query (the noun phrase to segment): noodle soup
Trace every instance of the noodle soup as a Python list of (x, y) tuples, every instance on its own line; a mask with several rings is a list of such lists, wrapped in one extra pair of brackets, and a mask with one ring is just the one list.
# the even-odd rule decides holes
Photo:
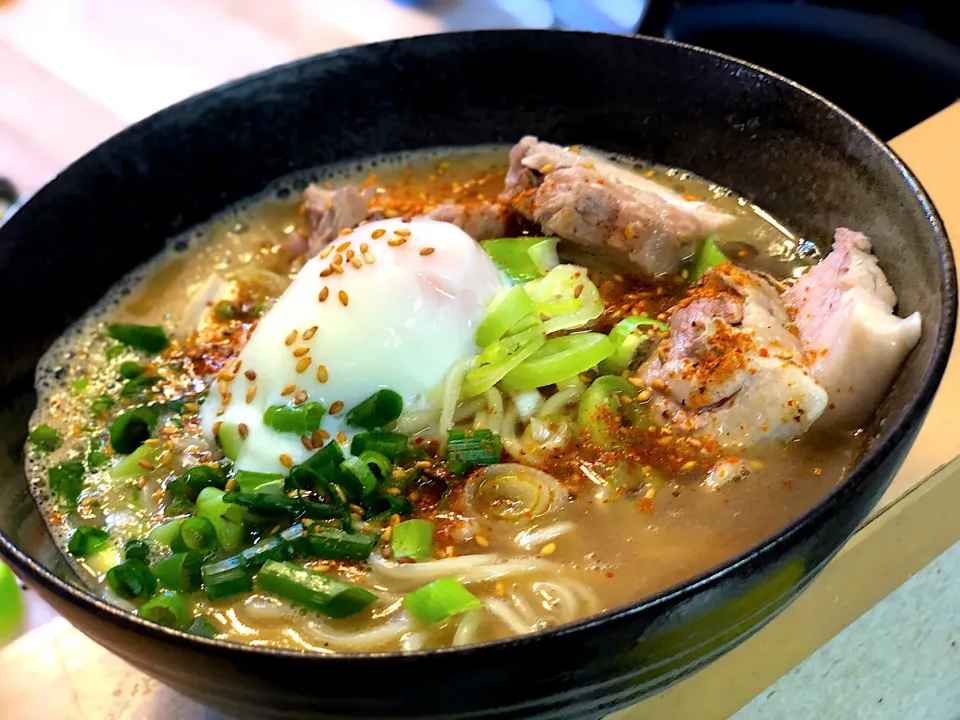
[[(742, 197), (686, 172), (524, 138), (517, 146), (439, 150), (320, 170), (310, 180), (288, 179), (172, 243), (164, 254), (129, 277), (50, 349), (37, 370), (38, 404), (27, 449), (31, 487), (67, 557), (110, 601), (161, 624), (238, 642), (328, 652), (413, 650), (481, 642), (541, 630), (637, 601), (744, 551), (811, 507), (839, 481), (859, 450), (859, 428), (919, 335), (920, 317), (902, 318), (865, 237), (842, 228), (828, 256)], [(870, 387), (856, 386), (842, 342), (856, 332), (867, 351), (872, 340), (850, 324), (869, 310), (889, 338)]]

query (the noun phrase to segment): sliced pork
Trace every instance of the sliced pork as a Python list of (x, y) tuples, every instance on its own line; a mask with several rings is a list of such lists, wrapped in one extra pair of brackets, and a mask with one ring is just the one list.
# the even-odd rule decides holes
[(675, 270), (682, 259), (691, 253), (696, 241), (730, 220), (729, 216), (703, 202), (686, 200), (674, 192), (647, 178), (587, 152), (567, 149), (526, 136), (510, 151), (510, 165), (501, 201), (542, 226), (545, 231), (577, 243), (610, 248), (625, 255), (644, 272), (656, 276)]
[(895, 315), (896, 296), (871, 250), (871, 244), (866, 235), (844, 228), (836, 230), (833, 249), (822, 262), (808, 270), (782, 297), (801, 335), (810, 372), (830, 394), (830, 404), (817, 426), (827, 428), (856, 428), (868, 422), (888, 390), (900, 365), (921, 336), (921, 318), (917, 312), (904, 319)]
[(314, 256), (343, 230), (355, 228), (362, 220), (380, 219), (369, 215), (368, 210), (369, 202), (373, 195), (374, 189), (362, 190), (350, 184), (336, 189), (326, 189), (316, 185), (310, 185), (304, 192), (304, 206), (311, 228), (306, 255), (310, 257)]
[(642, 369), (645, 380), (654, 393), (655, 421), (698, 435), (708, 436), (726, 446), (748, 446), (765, 440), (788, 440), (803, 434), (823, 412), (827, 404), (827, 393), (801, 365), (802, 344), (790, 330), (791, 323), (775, 289), (765, 279), (725, 262), (708, 273), (673, 310), (669, 321), (671, 335)]
[(426, 218), (454, 224), (476, 240), (485, 240), (504, 236), (507, 230), (509, 210), (502, 205), (495, 203), (482, 203), (473, 205), (453, 204), (440, 205), (424, 215)]
[[(304, 255), (311, 257), (319, 252), (343, 230), (356, 228), (363, 220), (372, 221), (382, 219), (385, 215), (371, 204), (376, 189), (372, 187), (364, 189), (349, 185), (336, 189), (328, 189), (312, 184), (303, 193), (304, 207), (311, 229), (310, 235), (306, 238), (292, 232), (286, 244), (291, 255)], [(472, 204), (446, 204), (438, 206), (416, 217), (424, 217), (442, 222), (450, 222), (478, 241), (503, 236), (507, 228), (509, 209), (497, 203), (476, 203)]]

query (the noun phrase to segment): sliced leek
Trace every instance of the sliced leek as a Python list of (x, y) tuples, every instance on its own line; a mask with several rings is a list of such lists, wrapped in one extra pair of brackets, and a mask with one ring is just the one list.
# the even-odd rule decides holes
[(570, 379), (602, 362), (614, 352), (614, 347), (607, 336), (599, 333), (580, 333), (549, 339), (536, 351), (504, 376), (500, 383), (504, 389), (512, 391), (529, 390), (554, 384)]
[(556, 250), (557, 238), (531, 237), (521, 237), (517, 238), (501, 238), (482, 241), (481, 245), (501, 272), (513, 283), (522, 283), (539, 278), (545, 274), (559, 263)]
[(545, 337), (538, 326), (503, 339), (487, 347), (477, 359), (477, 365), (466, 373), (461, 388), (461, 397), (471, 397), (484, 392), (495, 385), (507, 374), (544, 345)]
[(523, 286), (518, 285), (509, 289), (498, 302), (492, 305), (477, 330), (476, 341), (479, 347), (484, 348), (503, 338), (512, 328), (529, 316), (533, 315), (533, 325), (537, 323), (535, 306)]
[(555, 267), (541, 279), (528, 282), (525, 287), (537, 310), (544, 317), (543, 332), (548, 335), (557, 331), (581, 328), (599, 317), (603, 311), (603, 305), (598, 289), (587, 276), (587, 269), (581, 266), (565, 264)]
[[(608, 336), (615, 349), (613, 353), (600, 367), (601, 372), (608, 374), (618, 374), (637, 365), (652, 353), (661, 334), (669, 332), (669, 326), (660, 320), (638, 315), (624, 318), (611, 330)], [(652, 336), (647, 332), (654, 329)]]
[(695, 256), (689, 278), (691, 282), (698, 280), (706, 271), (723, 263), (729, 261), (725, 254), (717, 247), (715, 236), (710, 236), (704, 242)]

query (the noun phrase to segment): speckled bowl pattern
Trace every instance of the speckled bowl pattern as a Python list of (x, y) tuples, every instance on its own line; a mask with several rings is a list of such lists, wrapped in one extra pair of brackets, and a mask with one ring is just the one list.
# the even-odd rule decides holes
[[(74, 625), (124, 659), (194, 699), (238, 716), (356, 718), (598, 717), (667, 687), (742, 641), (794, 598), (853, 532), (894, 476), (917, 433), (947, 363), (956, 317), (955, 270), (943, 226), (921, 186), (894, 154), (856, 121), (798, 85), (732, 59), (668, 41), (583, 33), (496, 31), (431, 36), (352, 48), (279, 67), (191, 98), (131, 127), (76, 162), (24, 204), (0, 229), (0, 282), (9, 300), (0, 347), (3, 440), (13, 451), (0, 460), (0, 555)], [(436, 146), (513, 142), (528, 132), (559, 143), (582, 143), (692, 170), (741, 192), (810, 238), (828, 242), (836, 225), (867, 232), (900, 299), (900, 313), (922, 312), (924, 332), (869, 432), (870, 440), (847, 479), (809, 513), (743, 555), (661, 594), (549, 632), (461, 649), (386, 655), (317, 655), (205, 640), (150, 624), (94, 598), (59, 555), (27, 491), (16, 451), (26, 432), (32, 369), (42, 349), (125, 273), (157, 252), (167, 240), (289, 172), (379, 153)]]

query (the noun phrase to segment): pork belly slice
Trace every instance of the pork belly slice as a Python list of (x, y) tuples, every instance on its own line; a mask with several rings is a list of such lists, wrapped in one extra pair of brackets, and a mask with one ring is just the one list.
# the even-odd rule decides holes
[(477, 241), (495, 238), (504, 236), (507, 230), (509, 209), (498, 203), (482, 203), (473, 205), (453, 204), (440, 205), (424, 215), (425, 218), (454, 224)]
[(362, 220), (379, 219), (371, 217), (368, 208), (373, 190), (365, 191), (351, 185), (331, 190), (311, 183), (303, 193), (304, 211), (310, 227), (310, 233), (305, 236), (296, 230), (287, 234), (283, 245), (291, 257), (304, 256), (309, 259), (314, 256), (340, 234), (342, 230), (355, 228)]
[(765, 279), (726, 262), (708, 271), (691, 293), (672, 310), (669, 322), (671, 334), (642, 369), (645, 380), (653, 392), (653, 420), (663, 425), (710, 438), (726, 446), (746, 447), (764, 441), (789, 440), (805, 433), (827, 406), (827, 393), (800, 364), (802, 353), (800, 341), (790, 330), (790, 319), (775, 290)]
[(656, 276), (676, 270), (681, 260), (690, 255), (697, 241), (733, 218), (704, 202), (687, 200), (669, 189), (639, 174), (585, 151), (576, 152), (526, 135), (510, 152), (510, 164), (500, 201), (514, 208), (525, 217), (540, 224), (546, 232), (577, 243), (608, 248), (624, 255), (643, 272)]
[[(354, 229), (364, 220), (371, 221), (383, 218), (381, 210), (369, 207), (375, 191), (372, 187), (364, 189), (349, 185), (334, 189), (328, 189), (311, 184), (303, 193), (305, 211), (311, 228), (309, 236), (305, 238), (297, 233), (291, 233), (286, 240), (287, 251), (293, 256), (303, 255), (313, 257), (345, 229)], [(478, 241), (503, 236), (507, 228), (509, 209), (497, 203), (468, 204), (446, 204), (438, 206), (419, 217), (452, 223)]]
[(847, 429), (861, 427), (869, 421), (889, 389), (902, 362), (921, 337), (922, 322), (918, 312), (902, 319), (894, 314), (897, 298), (872, 252), (870, 240), (864, 234), (840, 227), (835, 233), (833, 249), (823, 261), (807, 270), (794, 285), (784, 293), (783, 299), (800, 333), (809, 370), (830, 395), (830, 404), (816, 427), (828, 429)]

